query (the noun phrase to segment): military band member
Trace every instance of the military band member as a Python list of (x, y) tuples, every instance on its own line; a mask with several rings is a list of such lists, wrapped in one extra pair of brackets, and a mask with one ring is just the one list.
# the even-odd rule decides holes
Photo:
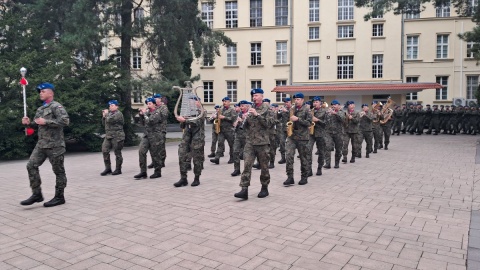
[[(313, 175), (313, 171), (312, 167), (313, 159), (313, 147), (315, 144), (315, 139), (314, 134), (313, 134), (310, 132), (313, 124), (313, 120), (312, 123), (310, 127), (309, 128), (309, 138), (307, 146), (308, 148), (307, 155), (308, 169), (309, 167), (308, 172), (309, 170), (308, 177), (314, 176)], [(313, 106), (311, 101), (306, 101), (305, 104), (306, 105), (308, 106), (309, 112), (311, 115), (312, 113), (312, 120), (313, 118)], [(299, 156), (296, 157), (299, 158)]]
[(44, 207), (51, 207), (63, 204), (65, 203), (64, 192), (67, 182), (64, 165), (65, 142), (63, 128), (69, 125), (69, 117), (64, 107), (59, 103), (54, 100), (54, 93), (55, 89), (53, 84), (47, 82), (39, 84), (36, 88), (43, 105), (37, 109), (35, 116), (32, 122), (26, 116), (22, 118), (22, 124), (34, 128), (38, 128), (38, 140), (27, 164), (27, 169), (31, 188), (33, 193), (28, 199), (21, 201), (20, 205), (30, 205), (44, 200), (41, 190), (41, 180), (39, 172), (39, 168), (44, 162), (48, 158), (52, 166), (52, 170), (56, 176), (55, 197), (48, 202), (44, 203)]
[(251, 90), (251, 94), (254, 103), (252, 108), (248, 109), (248, 117), (245, 119), (243, 127), (246, 133), (246, 143), (244, 149), (244, 169), (242, 173), (240, 185), (242, 188), (240, 192), (234, 194), (235, 197), (243, 199), (248, 199), (248, 186), (250, 185), (251, 177), (251, 172), (253, 163), (256, 157), (260, 163), (261, 171), (260, 180), (262, 187), (258, 197), (263, 198), (269, 196), (268, 188), (270, 177), (268, 165), (269, 161), (269, 136), (266, 130), (272, 121), (269, 117), (268, 106), (263, 103), (263, 97), (264, 91), (260, 88)]
[(269, 106), (269, 116), (272, 120), (269, 128), (268, 129), (270, 146), (270, 150), (269, 154), (270, 160), (269, 167), (270, 169), (275, 167), (274, 164), (276, 153), (277, 146), (276, 143), (276, 126), (279, 122), (277, 119), (277, 114), (271, 105), (271, 100), (267, 98), (263, 99), (263, 102)]
[(343, 133), (345, 117), (345, 113), (341, 110), (341, 106), (339, 100), (333, 100), (331, 103), (331, 106), (327, 111), (325, 115), (326, 129), (326, 135), (325, 140), (326, 144), (325, 159), (325, 164), (324, 168), (329, 169), (331, 168), (331, 152), (335, 150), (335, 164), (334, 168), (339, 168), (340, 160), (342, 156), (343, 144)]
[(360, 116), (359, 131), (359, 135), (358, 140), (359, 142), (357, 146), (358, 148), (357, 154), (361, 157), (361, 147), (364, 139), (366, 143), (366, 153), (365, 157), (369, 159), (369, 155), (373, 150), (373, 121), (376, 117), (369, 109), (368, 104), (362, 104), (362, 110), (359, 114)]
[[(154, 94), (152, 97), (155, 99), (156, 109), (159, 110), (165, 120), (161, 122), (161, 126), (160, 135), (162, 138), (162, 142), (160, 146), (159, 157), (160, 165), (162, 168), (165, 167), (166, 154), (166, 150), (165, 146), (166, 140), (167, 125), (169, 112), (167, 106), (163, 103), (161, 94)], [(153, 163), (153, 159), (152, 157), (152, 163), (146, 167), (150, 169), (154, 167)]]
[[(218, 142), (219, 146), (217, 147), (221, 147), (223, 149), (225, 148), (224, 143), (224, 139), (222, 142), (218, 141), (218, 135), (216, 132), (214, 127), (212, 127), (212, 137), (211, 150), (211, 154), (208, 155), (209, 158), (214, 158), (215, 156), (216, 151)], [(217, 115), (219, 110), (221, 106), (219, 105), (215, 105), (214, 107), (215, 111), (212, 115), (208, 120), (212, 125), (217, 117)], [(223, 157), (224, 155), (223, 151), (220, 156)], [(222, 146), (219, 145), (222, 144)]]
[(431, 113), (431, 117), (429, 125), (429, 128), (426, 134), (432, 134), (432, 129), (434, 129), (435, 130), (434, 135), (438, 135), (440, 131), (440, 117), (441, 113), (439, 109), (438, 110), (438, 105), (433, 105), (433, 109)]
[(279, 163), (277, 164), (285, 164), (286, 162), (285, 156), (286, 150), (285, 151), (286, 133), (286, 128), (287, 130), (286, 124), (289, 120), (289, 112), (292, 106), (291, 97), (286, 97), (288, 98), (284, 98), (284, 106), (278, 110), (280, 123), (281, 128), (279, 128), (279, 146), (279, 150), (281, 154), (281, 160), (277, 162)]
[[(122, 174), (121, 168), (122, 168), (123, 159), (121, 150), (123, 149), (124, 142), (125, 138), (125, 134), (123, 129), (124, 121), (123, 115), (118, 109), (118, 100), (110, 100), (108, 103), (109, 109), (103, 111), (102, 123), (105, 127), (105, 136), (104, 141), (102, 145), (102, 150), (105, 167), (105, 170), (99, 175), (104, 176), (108, 174), (117, 175)], [(113, 149), (116, 159), (116, 170), (112, 173), (111, 167), (110, 152)]]
[(396, 105), (393, 115), (394, 122), (393, 123), (393, 134), (397, 134), (398, 137), (402, 128), (402, 124), (404, 121), (404, 111), (401, 107), (397, 106)]
[[(193, 159), (193, 170), (195, 177), (191, 185), (192, 186), (196, 186), (200, 185), (200, 176), (202, 171), (205, 158), (204, 156), (205, 136), (205, 122), (206, 112), (204, 111), (202, 115), (196, 119), (187, 119), (182, 116), (175, 117), (180, 123), (181, 128), (184, 130), (181, 142), (178, 149), (179, 165), (181, 178), (178, 182), (174, 183), (175, 188), (188, 185), (187, 175), (188, 167), (191, 163), (191, 159)], [(202, 105), (199, 98), (195, 96), (191, 98), (197, 108), (197, 113), (200, 114)]]
[[(234, 133), (233, 122), (237, 119), (237, 115), (233, 106), (230, 106), (231, 101), (229, 97), (225, 97), (222, 99), (223, 105), (219, 110), (220, 115), (217, 116), (221, 123), (220, 126), (220, 131), (218, 139), (219, 141), (226, 140), (229, 146), (229, 157), (228, 164), (233, 164), (233, 148), (234, 138), (235, 134)], [(217, 148), (217, 151), (215, 157), (209, 161), (219, 165), (219, 161), (225, 150), (220, 148), (220, 143)]]
[(234, 171), (230, 174), (233, 176), (237, 176), (241, 174), (240, 169), (240, 157), (243, 153), (246, 141), (246, 135), (244, 127), (246, 117), (248, 116), (248, 112), (253, 103), (243, 100), (239, 102), (240, 111), (237, 119), (234, 123), (235, 133), (235, 137), (233, 154), (234, 160)]
[(392, 118), (393, 112), (394, 111), (390, 112), (391, 109), (386, 109), (383, 113), (382, 118), (383, 118), (380, 123), (380, 126), (383, 132), (384, 138), (384, 150), (388, 150), (388, 146), (390, 141), (391, 131), (392, 133), (393, 120)]
[(343, 158), (342, 162), (347, 164), (348, 149), (349, 141), (351, 141), (351, 145), (352, 149), (351, 150), (352, 154), (351, 158), (350, 163), (355, 163), (355, 157), (358, 156), (357, 150), (358, 147), (356, 146), (358, 138), (359, 127), (360, 117), (358, 112), (355, 112), (355, 106), (354, 101), (347, 101), (346, 105), (347, 109), (345, 117), (345, 130), (343, 138), (343, 151), (342, 149)]
[(315, 124), (314, 129), (314, 137), (317, 149), (318, 154), (316, 175), (322, 175), (322, 168), (324, 164), (325, 148), (326, 146), (325, 141), (326, 131), (325, 133), (326, 124), (325, 119), (326, 109), (322, 107), (323, 102), (320, 97), (316, 96), (313, 99), (313, 113), (312, 120)]
[(372, 153), (377, 153), (377, 149), (379, 149), (383, 148), (382, 142), (383, 138), (383, 131), (381, 127), (380, 126), (380, 120), (383, 120), (383, 116), (381, 114), (381, 110), (382, 106), (380, 105), (376, 105), (379, 103), (375, 100), (372, 104), (372, 112), (375, 116), (375, 118), (372, 122), (372, 127), (374, 139), (374, 149)]

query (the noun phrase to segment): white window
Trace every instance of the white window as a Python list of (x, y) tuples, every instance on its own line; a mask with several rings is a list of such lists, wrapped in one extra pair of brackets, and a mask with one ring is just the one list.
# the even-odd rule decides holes
[(214, 7), (213, 3), (209, 2), (205, 2), (201, 4), (202, 9), (201, 16), (202, 20), (206, 23), (209, 28), (213, 28), (213, 11)]
[(377, 54), (372, 56), (372, 78), (383, 78), (383, 54)]
[(474, 54), (471, 50), (474, 48), (475, 42), (467, 42), (467, 47), (466, 58), (474, 58)]
[(319, 22), (319, 5), (320, 0), (309, 0), (309, 22)]
[(250, 27), (258, 27), (262, 26), (262, 0), (250, 0)]
[(251, 83), (251, 89), (255, 89), (263, 87), (262, 86), (261, 81), (259, 80), (252, 80)]
[(436, 78), (436, 82), (442, 85), (442, 88), (440, 89), (436, 89), (436, 100), (447, 100), (448, 86), (448, 76), (437, 76)]
[(478, 0), (470, 0), (468, 3), (468, 13), (466, 13), (470, 16), (472, 16), (475, 12), (476, 8), (478, 5)]
[(338, 56), (337, 61), (337, 79), (353, 79), (354, 60), (354, 56)]
[(448, 1), (440, 6), (436, 7), (436, 17), (450, 17), (450, 1)]
[(319, 80), (319, 57), (309, 57), (309, 80)]
[(251, 65), (261, 65), (261, 43), (251, 43)]
[(410, 4), (407, 4), (405, 12), (405, 18), (408, 19), (415, 19), (420, 18), (420, 11), (421, 13), (420, 6), (420, 1), (415, 2)]
[(338, 20), (353, 20), (354, 18), (354, 0), (338, 0)]
[[(287, 97), (288, 96), (284, 93), (278, 92), (276, 92), (276, 102), (283, 102), (283, 99)], [(276, 80), (276, 86), (282, 86), (286, 85), (287, 80)]]
[(142, 103), (142, 89), (140, 84), (134, 84), (133, 87), (132, 91), (133, 97), (133, 103)]
[(227, 81), (227, 95), (231, 100), (232, 102), (236, 102), (237, 100), (237, 81)]
[(205, 81), (203, 82), (204, 94), (204, 102), (210, 103), (213, 102), (213, 81)]
[(288, 25), (288, 0), (275, 0), (275, 25), (280, 26), (284, 25)]
[(115, 59), (117, 64), (117, 68), (118, 67), (120, 68), (122, 63), (121, 48), (116, 48), (115, 51)]
[(227, 1), (226, 3), (225, 1), (226, 17), (226, 28), (237, 28), (238, 26), (238, 10), (237, 1)]
[(235, 43), (234, 45), (230, 46), (227, 47), (227, 66), (236, 66), (237, 64), (237, 47)]
[(208, 67), (213, 66), (213, 62), (211, 58), (206, 56), (204, 56), (203, 59), (203, 65), (204, 67)]
[(287, 42), (277, 42), (276, 45), (276, 64), (287, 64)]
[(353, 38), (354, 36), (354, 25), (339, 25), (338, 28), (338, 38)]
[(319, 39), (319, 27), (315, 26), (317, 27), (309, 27), (309, 39), (311, 40), (315, 40)]
[(132, 51), (132, 68), (135, 69), (141, 69), (142, 67), (141, 59), (142, 61), (141, 49), (139, 48), (133, 48)]
[(384, 28), (384, 24), (383, 23), (381, 24), (373, 24), (372, 27), (372, 36), (375, 37), (380, 37), (384, 35), (383, 32)]
[(436, 58), (441, 59), (449, 58), (448, 57), (448, 40), (449, 36), (447, 35), (437, 35), (436, 57)]
[(136, 27), (142, 27), (144, 18), (144, 9), (140, 7), (141, 8), (136, 8), (134, 11), (134, 23)]
[(471, 76), (467, 76), (467, 81), (466, 98), (469, 99), (475, 99), (475, 94), (479, 85), (479, 77), (478, 75), (475, 75)]
[(407, 45), (406, 43), (407, 48), (406, 59), (410, 60), (414, 59), (418, 59), (418, 36), (407, 36)]
[[(409, 101), (417, 100), (418, 98), (417, 92), (414, 92), (406, 94), (406, 100), (411, 100)], [(406, 77), (406, 82), (409, 83), (417, 83), (418, 81), (418, 77)]]

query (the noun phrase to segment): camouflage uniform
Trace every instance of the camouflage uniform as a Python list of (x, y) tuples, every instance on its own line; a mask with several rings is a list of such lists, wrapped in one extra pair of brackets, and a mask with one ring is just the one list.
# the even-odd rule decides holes
[(308, 161), (308, 144), (310, 136), (309, 133), (309, 128), (312, 122), (312, 116), (310, 112), (309, 105), (304, 105), (300, 107), (295, 106), (293, 115), (299, 117), (298, 121), (293, 122), (293, 134), (286, 139), (286, 170), (287, 176), (293, 178), (294, 170), (293, 163), (294, 165), (295, 150), (297, 149), (300, 156), (301, 166), (301, 175), (302, 179), (306, 179), (311, 169), (310, 165)]
[(219, 143), (217, 149), (216, 156), (215, 154), (215, 159), (219, 159), (223, 154), (225, 150), (225, 146), (224, 141), (226, 140), (228, 143), (230, 150), (229, 149), (230, 160), (233, 160), (233, 152), (234, 136), (235, 136), (234, 132), (233, 123), (237, 118), (237, 114), (233, 106), (226, 107), (222, 106), (220, 109), (221, 113), (226, 118), (221, 119), (220, 128), (220, 132), (218, 135), (218, 139)]
[(195, 120), (189, 120), (180, 124), (180, 127), (184, 130), (181, 143), (180, 142), (178, 151), (180, 174), (182, 179), (187, 179), (187, 172), (192, 159), (194, 164), (193, 169), (195, 176), (200, 176), (203, 169), (204, 160), (205, 160), (204, 154), (205, 138), (205, 122), (206, 112), (204, 112), (203, 116), (202, 116)]
[(415, 133), (412, 131), (415, 121), (415, 120), (417, 116), (416, 109), (412, 107), (407, 110), (407, 115), (406, 128), (405, 126), (406, 131), (411, 134)]
[(258, 116), (251, 115), (247, 117), (244, 126), (246, 137), (246, 143), (244, 149), (244, 169), (241, 175), (240, 187), (246, 187), (250, 186), (252, 166), (257, 157), (261, 170), (260, 181), (263, 186), (267, 186), (270, 182), (270, 177), (268, 165), (269, 161), (269, 135), (265, 131), (270, 125), (272, 120), (269, 115), (269, 106), (263, 103), (258, 105), (254, 103), (253, 108), (257, 111)]
[(373, 121), (376, 117), (371, 111), (367, 111), (360, 119), (359, 130), (360, 128), (359, 136), (359, 140), (357, 154), (361, 155), (361, 148), (363, 140), (365, 140), (366, 144), (366, 153), (367, 155), (373, 152)]
[(450, 114), (450, 118), (448, 124), (447, 123), (447, 128), (451, 134), (456, 135), (458, 132), (459, 134), (458, 124), (458, 120), (462, 112), (461, 112), (455, 107), (453, 107)]
[(64, 137), (63, 128), (69, 125), (69, 117), (64, 107), (59, 103), (55, 101), (51, 101), (50, 103), (46, 103), (37, 109), (34, 119), (43, 118), (45, 119), (45, 125), (37, 125), (34, 120), (28, 125), (31, 127), (38, 128), (38, 141), (31, 155), (26, 167), (29, 174), (30, 186), (34, 194), (41, 192), (41, 180), (39, 172), (39, 168), (44, 162), (48, 158), (52, 166), (52, 170), (56, 176), (56, 195), (57, 192), (63, 196), (63, 191), (66, 186), (67, 182), (64, 165), (65, 142)]
[(348, 147), (350, 140), (351, 142), (352, 150), (351, 148), (352, 156), (352, 162), (354, 161), (356, 156), (358, 156), (358, 153), (356, 152), (358, 149), (357, 145), (358, 141), (358, 137), (360, 117), (358, 112), (353, 112), (349, 114), (351, 114), (353, 118), (352, 119), (348, 119), (348, 113), (346, 113), (345, 118), (346, 123), (343, 135), (343, 146), (342, 153), (344, 160), (344, 162), (346, 162), (348, 153)]
[(399, 108), (397, 108), (393, 113), (393, 120), (394, 118), (393, 126), (394, 128), (393, 133), (399, 135), (402, 128), (402, 123), (404, 120), (404, 112)]
[(123, 129), (124, 121), (123, 114), (118, 110), (117, 110), (113, 112), (108, 112), (106, 116), (102, 118), (102, 123), (105, 127), (105, 136), (104, 141), (102, 145), (102, 150), (105, 166), (105, 168), (111, 170), (110, 150), (113, 149), (116, 157), (116, 168), (120, 171), (123, 161), (121, 150), (123, 149), (125, 134)]
[(271, 120), (271, 124), (268, 131), (269, 135), (270, 149), (269, 154), (270, 160), (270, 164), (274, 164), (276, 153), (277, 145), (276, 132), (277, 134), (276, 127), (278, 123), (279, 125), (279, 120), (277, 120), (277, 113), (274, 111), (270, 109), (269, 112), (269, 117)]
[(326, 144), (325, 140), (326, 134), (325, 130), (326, 124), (325, 120), (326, 116), (326, 109), (322, 108), (318, 109), (318, 110), (314, 108), (313, 110), (313, 114), (318, 120), (319, 121), (315, 122), (314, 133), (313, 137), (314, 137), (316, 144), (318, 153), (318, 157), (317, 164), (318, 162), (318, 167), (317, 172), (324, 164), (325, 152)]
[(432, 114), (432, 110), (429, 105), (428, 107), (427, 105), (427, 107), (424, 112), (425, 117), (424, 115), (423, 129), (424, 128), (430, 129), (430, 125)]
[(434, 108), (432, 111), (432, 113), (428, 131), (425, 133), (430, 134), (432, 133), (432, 129), (435, 129), (435, 133), (433, 134), (437, 135), (440, 131), (440, 117), (441, 113), (439, 109), (434, 107)]
[(326, 131), (325, 144), (326, 142), (325, 161), (326, 167), (329, 168), (331, 163), (331, 152), (335, 150), (335, 163), (339, 162), (342, 155), (343, 145), (342, 135), (344, 131), (343, 132), (345, 118), (345, 114), (341, 109), (335, 114), (328, 112), (325, 115), (326, 121), (325, 119), (326, 125)]
[[(223, 138), (222, 142), (218, 140), (218, 135), (215, 131), (214, 125), (212, 125), (212, 136), (211, 151), (211, 156), (209, 157), (215, 157), (215, 155), (217, 148), (217, 142), (218, 144), (218, 148), (223, 149), (220, 156), (223, 157), (224, 155), (225, 144), (224, 146), (225, 139)], [(209, 121), (212, 124), (216, 118), (210, 118)]]
[(471, 112), (471, 116), (468, 123), (467, 128), (468, 132), (473, 135), (476, 135), (477, 131), (477, 127), (478, 115), (479, 114), (478, 110), (474, 107), (472, 107)]
[(162, 105), (158, 107), (158, 108), (164, 120), (164, 121), (161, 122), (161, 132), (160, 136), (162, 136), (163, 140), (163, 144), (162, 142), (160, 146), (159, 157), (160, 165), (161, 167), (165, 167), (166, 153), (166, 144), (165, 146), (166, 141), (167, 125), (169, 113), (168, 108), (166, 105)]
[(381, 127), (380, 126), (380, 120), (383, 120), (383, 116), (379, 116), (374, 113), (375, 118), (372, 122), (372, 126), (373, 132), (374, 142), (373, 147), (374, 145), (374, 149), (373, 153), (377, 153), (377, 149), (379, 149), (383, 148), (383, 131)]
[(279, 150), (283, 160), (285, 157), (286, 150), (285, 147), (287, 135), (286, 133), (287, 127), (287, 123), (289, 120), (290, 114), (290, 110), (285, 111), (287, 112), (279, 111), (278, 114), (280, 123), (279, 132), (278, 131), (279, 137), (279, 142), (280, 142), (279, 146)]
[(426, 113), (427, 112), (420, 108), (418, 108), (415, 110), (416, 114), (416, 118), (414, 122), (413, 126), (410, 132), (411, 133), (416, 132), (417, 135), (419, 135), (423, 134), (424, 126), (424, 122), (426, 114)]
[(442, 117), (442, 122), (441, 127), (443, 130), (443, 134), (447, 134), (449, 131), (449, 125), (451, 114), (451, 112), (449, 108), (445, 108), (441, 113)]
[[(240, 171), (240, 159), (241, 153), (243, 153), (246, 141), (246, 135), (245, 130), (243, 124), (243, 122), (238, 122), (238, 124), (235, 128), (235, 137), (233, 150), (234, 166), (234, 171)], [(243, 114), (241, 112), (239, 115), (240, 119), (241, 118)]]
[(147, 169), (147, 152), (150, 151), (153, 162), (154, 167), (157, 174), (161, 174), (162, 163), (161, 154), (162, 148), (165, 147), (166, 135), (164, 131), (163, 133), (164, 124), (167, 120), (159, 107), (152, 111), (148, 110), (144, 115), (141, 115), (140, 120), (142, 124), (145, 128), (144, 134), (140, 144), (139, 151), (139, 164), (141, 173), (146, 173)]
[[(386, 150), (388, 150), (388, 146), (390, 141), (390, 139), (393, 123), (393, 119), (390, 117), (384, 124), (380, 123), (380, 126), (383, 132), (384, 138), (385, 151)], [(385, 120), (388, 114), (388, 109), (383, 117), (383, 121)]]

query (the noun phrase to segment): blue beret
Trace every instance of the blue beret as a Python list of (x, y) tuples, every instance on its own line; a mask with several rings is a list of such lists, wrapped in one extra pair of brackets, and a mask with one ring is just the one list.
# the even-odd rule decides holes
[(266, 98), (265, 99), (264, 98), (262, 102), (266, 102), (270, 103), (272, 101), (270, 99)]
[(302, 93), (297, 93), (293, 95), (293, 98), (302, 98), (303, 99), (304, 98), (304, 94)]
[(150, 102), (155, 103), (155, 99), (151, 97), (149, 99), (148, 97), (145, 101), (145, 104), (149, 104), (147, 103)]
[(372, 101), (372, 105), (375, 104), (379, 103), (377, 102), (379, 101)]
[(283, 99), (283, 102), (287, 102), (291, 101), (291, 98), (289, 97), (287, 97)]
[(238, 104), (234, 104), (234, 107), (239, 107), (240, 104), (236, 103)]
[(340, 102), (339, 101), (335, 99), (335, 101), (334, 99), (331, 103), (331, 105), (340, 105)]
[(237, 104), (242, 105), (247, 105), (250, 103), (246, 100), (242, 100)]
[(353, 104), (355, 104), (354, 101), (347, 101), (346, 104), (347, 106)]
[(227, 97), (225, 97), (221, 100), (224, 101), (230, 101), (230, 99), (227, 95)]
[(220, 105), (216, 105), (215, 104), (214, 109), (216, 109), (220, 108)]
[(368, 107), (370, 105), (366, 104), (362, 104), (362, 107)]
[(321, 101), (321, 98), (319, 96), (315, 96), (313, 99), (313, 101)]
[(53, 92), (55, 88), (54, 85), (48, 82), (44, 82), (37, 85), (36, 90), (39, 92), (44, 89), (51, 89)]
[(430, 106), (430, 104), (425, 105), (428, 106)]
[(108, 105), (113, 105), (111, 104), (118, 106), (118, 104), (119, 104), (117, 100), (110, 100), (108, 103)]
[(278, 107), (278, 104), (273, 104), (270, 106), (274, 107)]
[(310, 105), (311, 105), (311, 102), (310, 101), (306, 101), (305, 104)]
[(251, 92), (252, 97), (254, 94), (264, 94), (264, 93), (263, 89), (259, 88), (255, 88), (257, 89), (252, 89)]
[(155, 93), (154, 95), (153, 93), (153, 98), (156, 98), (154, 99), (158, 98), (162, 98), (162, 95), (157, 93)]

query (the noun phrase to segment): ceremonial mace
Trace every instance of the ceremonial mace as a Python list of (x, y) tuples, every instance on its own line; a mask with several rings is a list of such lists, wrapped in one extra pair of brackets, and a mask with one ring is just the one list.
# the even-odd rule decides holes
[[(27, 113), (26, 94), (26, 85), (28, 85), (28, 82), (25, 77), (27, 70), (24, 66), (20, 70), (21, 75), (22, 77), (20, 81), (21, 86), (22, 85), (23, 90), (23, 94), (24, 112), (24, 117), (27, 117)], [(30, 136), (33, 135), (34, 131), (32, 128), (28, 127), (26, 127), (25, 130), (25, 134), (26, 136)]]

